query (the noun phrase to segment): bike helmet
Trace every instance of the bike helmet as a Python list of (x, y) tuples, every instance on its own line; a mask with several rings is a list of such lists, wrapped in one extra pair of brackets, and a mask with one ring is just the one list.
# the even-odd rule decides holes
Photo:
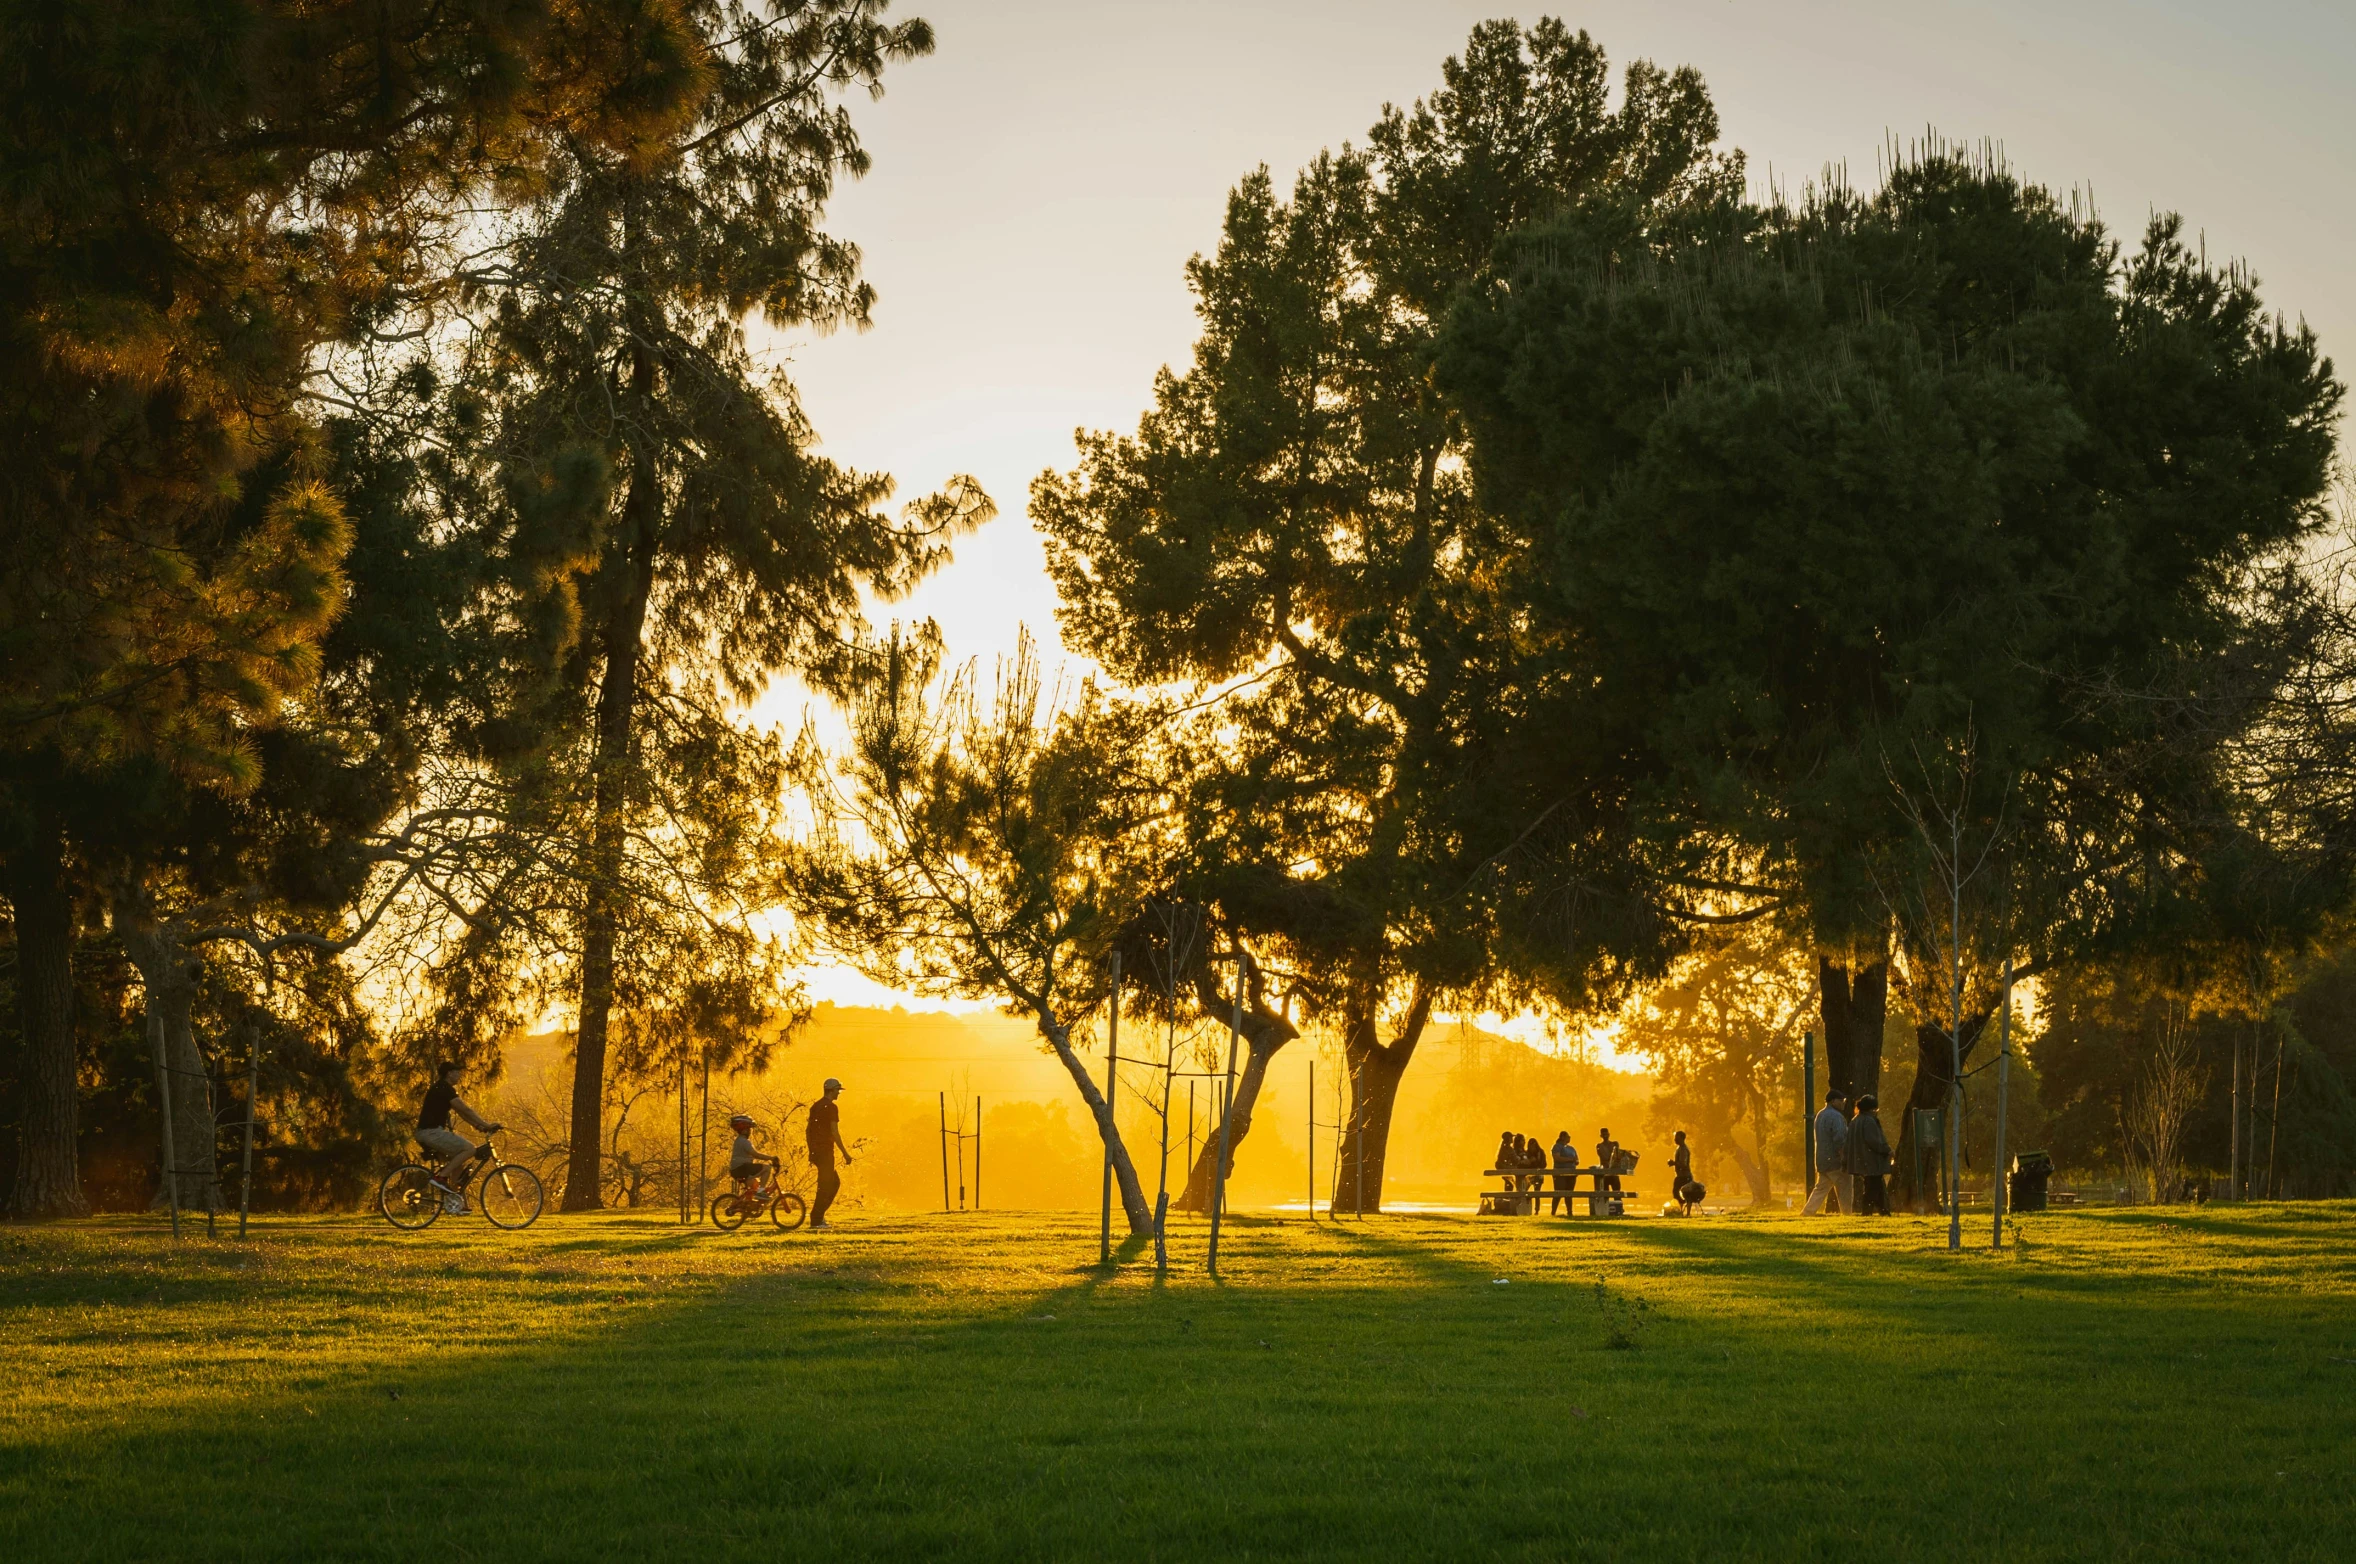
[(754, 1125), (755, 1121), (749, 1114), (740, 1113), (731, 1116), (728, 1122), (731, 1128), (742, 1129), (748, 1129)]

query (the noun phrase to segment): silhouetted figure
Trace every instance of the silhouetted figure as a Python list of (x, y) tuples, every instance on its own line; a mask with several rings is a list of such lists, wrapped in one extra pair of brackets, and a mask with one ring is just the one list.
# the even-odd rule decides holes
[(1570, 1132), (1566, 1129), (1559, 1132), (1551, 1154), (1554, 1171), (1553, 1185), (1554, 1193), (1551, 1198), (1550, 1214), (1564, 1214), (1569, 1210), (1570, 1192), (1574, 1190), (1579, 1162), (1577, 1151)]
[(1622, 1189), (1617, 1163), (1621, 1148), (1607, 1127), (1599, 1130), (1600, 1140), (1596, 1149), (1597, 1167), (1602, 1170), (1598, 1177), (1599, 1188), (1610, 1193), (1620, 1193)]
[(1859, 1214), (1891, 1214), (1885, 1182), (1893, 1166), (1890, 1147), (1878, 1116), (1878, 1100), (1869, 1093), (1858, 1100), (1858, 1117), (1850, 1124), (1846, 1148), (1848, 1169), (1859, 1182)]
[(1675, 1146), (1672, 1158), (1672, 1192), (1683, 1214), (1691, 1215), (1706, 1195), (1706, 1189), (1692, 1177), (1691, 1156), (1685, 1131), (1679, 1130), (1674, 1135)]
[(807, 1125), (808, 1148), (812, 1164), (817, 1174), (817, 1184), (810, 1225), (815, 1230), (829, 1228), (826, 1216), (841, 1186), (841, 1178), (834, 1165), (834, 1154), (840, 1149), (845, 1165), (853, 1160), (840, 1134), (838, 1098), (844, 1088), (838, 1079), (829, 1078), (824, 1082), (822, 1099), (810, 1107)]

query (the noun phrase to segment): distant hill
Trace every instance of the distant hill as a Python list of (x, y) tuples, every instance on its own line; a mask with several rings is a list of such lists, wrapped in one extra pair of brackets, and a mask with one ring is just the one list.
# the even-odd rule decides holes
[[(889, 1207), (939, 1209), (943, 1199), (942, 1118), (970, 1132), (980, 1098), (980, 1199), (992, 1208), (1087, 1208), (1099, 1199), (1100, 1157), (1093, 1128), (1066, 1070), (1021, 1020), (987, 1012), (954, 1014), (820, 1004), (809, 1023), (759, 1076), (714, 1079), (715, 1113), (754, 1094), (808, 1101), (828, 1075), (844, 1080), (843, 1124), (858, 1151), (845, 1196)], [(1657, 1168), (1664, 1152), (1645, 1145), (1649, 1079), (1560, 1056), (1469, 1027), (1440, 1023), (1428, 1035), (1402, 1084), (1391, 1148), (1390, 1199), (1469, 1206), (1502, 1128), (1552, 1137), (1564, 1128), (1585, 1148), (1607, 1124)], [(1335, 1154), (1339, 1047), (1302, 1040), (1280, 1053), (1260, 1100), (1253, 1131), (1237, 1158), (1231, 1197), (1245, 1207), (1301, 1202), (1309, 1195), (1309, 1084), (1315, 1066), (1318, 1199), (1330, 1197)], [(1158, 1070), (1127, 1065), (1116, 1102), (1123, 1133), (1151, 1196), (1161, 1138)], [(562, 1088), (569, 1073), (569, 1033), (513, 1039), (506, 1054), (508, 1090)], [(1182, 1188), (1189, 1153), (1187, 1081), (1179, 1079), (1172, 1092), (1170, 1184)], [(974, 1198), (971, 1141), (947, 1168), (949, 1204)], [(1212, 1126), (1210, 1081), (1196, 1081), (1192, 1121), (1196, 1148)], [(1088, 1055), (1093, 1080), (1104, 1081), (1101, 1042)], [(1206, 1038), (1207, 1058), (1222, 1063), (1223, 1033)]]

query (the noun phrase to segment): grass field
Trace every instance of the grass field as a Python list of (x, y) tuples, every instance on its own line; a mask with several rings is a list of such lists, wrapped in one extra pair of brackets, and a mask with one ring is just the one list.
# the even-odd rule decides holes
[(467, 1218), (407, 1237), (364, 1219), (269, 1220), (250, 1243), (172, 1241), (151, 1221), (0, 1230), (0, 1559), (222, 1559), (1331, 1558), (2348, 1559), (2356, 1540), (2356, 1205), (2033, 1216), (2014, 1251), (1945, 1254), (1943, 1223), (1728, 1218), (1600, 1224), (1394, 1216), (1341, 1225), (1243, 1217), (1229, 1225), (1219, 1282), (1202, 1274), (1200, 1226), (1179, 1234), (1180, 1271), (1096, 1270), (1092, 1217), (856, 1217), (834, 1235), (683, 1232), (652, 1217), (551, 1218), (517, 1236)]

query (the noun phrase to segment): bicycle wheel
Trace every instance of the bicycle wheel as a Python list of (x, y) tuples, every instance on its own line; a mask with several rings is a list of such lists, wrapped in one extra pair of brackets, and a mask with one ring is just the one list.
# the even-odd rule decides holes
[(444, 1196), (432, 1186), (433, 1172), (422, 1165), (411, 1163), (400, 1166), (387, 1175), (380, 1186), (378, 1201), (380, 1213), (396, 1228), (413, 1231), (428, 1227), (442, 1214)]
[(741, 1226), (746, 1219), (747, 1211), (741, 1208), (734, 1191), (724, 1191), (714, 1197), (710, 1206), (710, 1217), (715, 1227), (725, 1231), (732, 1231)]
[(483, 1214), (491, 1223), (503, 1229), (515, 1230), (527, 1227), (542, 1213), (544, 1195), (541, 1180), (527, 1167), (501, 1162), (484, 1175), (478, 1187), (477, 1198)]
[(789, 1191), (779, 1194), (772, 1203), (770, 1213), (777, 1227), (786, 1231), (801, 1227), (807, 1218), (807, 1205), (800, 1195)]

